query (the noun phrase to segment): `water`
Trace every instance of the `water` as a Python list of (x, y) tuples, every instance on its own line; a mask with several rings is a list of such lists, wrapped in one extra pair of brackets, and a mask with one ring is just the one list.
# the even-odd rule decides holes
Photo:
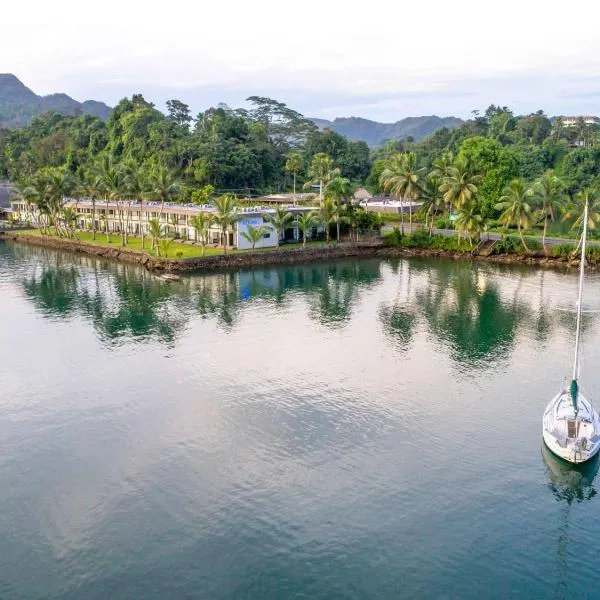
[[(416, 260), (368, 260), (189, 277), (178, 283), (165, 283), (138, 268), (62, 253), (0, 243), (0, 598), (149, 598), (598, 598), (595, 575), (600, 533), (594, 464), (586, 472), (571, 471), (541, 451), (541, 414), (571, 366), (576, 279), (573, 275), (455, 262)], [(598, 304), (600, 279), (590, 274), (584, 323), (583, 388), (600, 399)]]

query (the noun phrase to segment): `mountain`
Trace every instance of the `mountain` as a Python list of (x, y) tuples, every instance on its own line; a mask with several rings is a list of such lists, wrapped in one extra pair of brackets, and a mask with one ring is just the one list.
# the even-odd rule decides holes
[(386, 140), (406, 138), (411, 135), (416, 141), (433, 133), (437, 130), (444, 127), (451, 129), (458, 127), (464, 121), (455, 117), (440, 117), (433, 115), (431, 116), (408, 117), (394, 123), (382, 123), (358, 117), (337, 118), (332, 121), (315, 118), (311, 120), (321, 129), (328, 128), (335, 132), (345, 136), (354, 141), (364, 141), (371, 146), (381, 146)]
[(104, 103), (91, 100), (86, 101), (82, 103), (77, 101), (65, 94), (58, 93), (45, 96), (39, 96), (26, 86), (13, 74), (0, 74), (0, 128), (15, 128), (28, 124), (34, 116), (46, 111), (53, 111), (67, 115), (83, 114), (96, 116), (102, 119), (107, 119), (112, 109)]

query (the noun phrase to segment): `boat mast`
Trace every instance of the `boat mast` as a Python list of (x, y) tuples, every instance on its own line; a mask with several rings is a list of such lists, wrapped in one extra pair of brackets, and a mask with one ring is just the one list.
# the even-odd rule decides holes
[[(586, 241), (588, 217), (588, 202), (586, 197), (584, 212), (584, 216), (583, 231), (581, 249), (579, 285), (577, 312), (575, 351), (573, 374), (572, 379), (576, 382), (578, 377), (579, 363), (579, 351), (580, 339), (581, 319), (582, 303), (584, 276), (584, 268), (586, 253)], [(576, 398), (573, 398), (574, 403), (576, 408)]]

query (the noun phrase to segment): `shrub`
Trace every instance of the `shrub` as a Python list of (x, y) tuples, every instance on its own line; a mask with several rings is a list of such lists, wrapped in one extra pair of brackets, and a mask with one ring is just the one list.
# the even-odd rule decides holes
[(184, 252), (183, 251), (182, 249), (177, 249), (175, 253), (176, 257), (179, 258), (183, 257)]
[(398, 247), (402, 245), (402, 235), (398, 227), (395, 227), (391, 233), (387, 234), (384, 238), (384, 245), (387, 246)]
[(570, 244), (562, 244), (558, 245), (554, 245), (552, 248), (552, 255), (556, 257), (568, 257), (572, 255), (576, 248), (576, 247)]
[(449, 229), (453, 228), (450, 220), (447, 215), (442, 215), (437, 217), (436, 217), (434, 221), (434, 227), (438, 229)]
[(493, 251), (494, 254), (514, 253), (522, 252), (523, 248), (520, 240), (518, 236), (505, 235), (494, 247)]

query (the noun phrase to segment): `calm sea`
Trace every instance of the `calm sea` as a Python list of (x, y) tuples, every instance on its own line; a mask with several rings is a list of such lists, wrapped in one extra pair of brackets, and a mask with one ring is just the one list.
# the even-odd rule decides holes
[[(169, 284), (138, 268), (59, 252), (0, 244), (0, 599), (136, 599), (599, 598), (597, 568), (600, 545), (600, 500), (595, 496), (597, 463), (577, 472), (542, 452), (541, 417), (545, 405), (571, 371), (576, 283), (575, 275), (457, 262), (418, 260), (364, 260), (187, 277)], [(599, 277), (589, 276), (586, 291), (582, 386), (600, 404)]]

